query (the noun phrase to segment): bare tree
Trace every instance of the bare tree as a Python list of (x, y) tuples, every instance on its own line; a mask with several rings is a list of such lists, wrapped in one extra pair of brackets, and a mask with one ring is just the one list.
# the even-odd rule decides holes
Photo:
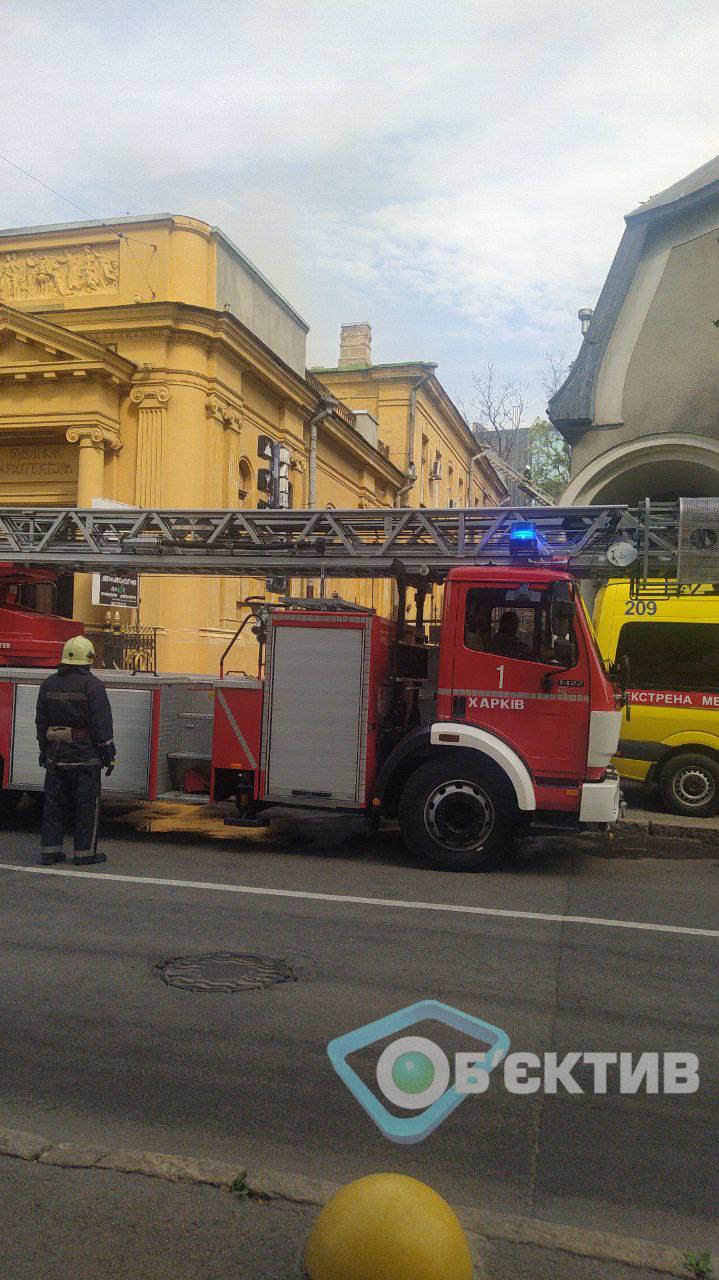
[(571, 369), (571, 362), (567, 361), (565, 353), (545, 353), (545, 370), (543, 378), (543, 387), (548, 401), (561, 388)]
[(493, 362), (488, 362), (482, 371), (472, 375), (474, 387), (473, 409), (476, 416), (473, 429), (480, 442), (492, 448), (502, 459), (509, 460), (514, 456), (517, 436), (526, 406), (527, 389), (517, 378), (499, 376)]

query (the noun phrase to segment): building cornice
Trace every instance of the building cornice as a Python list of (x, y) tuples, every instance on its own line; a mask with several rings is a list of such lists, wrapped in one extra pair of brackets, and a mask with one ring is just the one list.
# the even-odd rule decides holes
[(316, 399), (306, 381), (229, 312), (223, 312), (179, 302), (154, 302), (99, 307), (63, 312), (63, 322), (74, 332), (79, 331), (89, 333), (97, 342), (114, 342), (122, 338), (147, 337), (160, 337), (169, 342), (193, 342), (208, 352), (218, 344), (224, 346), (223, 356), (235, 362), (241, 372), (251, 372), (281, 396), (306, 409), (315, 409)]
[[(69, 323), (87, 327), (96, 341), (115, 341), (122, 337), (131, 338), (138, 335), (159, 336), (168, 341), (199, 341), (208, 351), (218, 343), (224, 345), (223, 358), (233, 357), (241, 371), (260, 378), (307, 420), (317, 412), (318, 392), (313, 380), (303, 379), (272, 352), (230, 313), (218, 312), (181, 303), (141, 303), (128, 306), (98, 308), (66, 313)], [(340, 406), (337, 412), (324, 422), (327, 429), (331, 423), (338, 438), (368, 465), (379, 471), (387, 484), (395, 486), (401, 483), (400, 473), (379, 451), (374, 449), (345, 419), (355, 416), (344, 406)]]

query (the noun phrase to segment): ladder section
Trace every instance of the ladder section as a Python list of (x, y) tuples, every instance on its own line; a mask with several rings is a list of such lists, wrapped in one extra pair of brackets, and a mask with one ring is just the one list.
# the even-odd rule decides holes
[(95, 572), (123, 568), (145, 573), (268, 576), (386, 577), (440, 582), (451, 568), (464, 564), (548, 563), (567, 567), (583, 577), (631, 576), (643, 581), (658, 577), (682, 581), (679, 572), (701, 572), (703, 581), (719, 581), (719, 499), (683, 499), (678, 503), (644, 503), (635, 508), (620, 506), (443, 509), (311, 510), (105, 510), (0, 508), (0, 561), (67, 571)]

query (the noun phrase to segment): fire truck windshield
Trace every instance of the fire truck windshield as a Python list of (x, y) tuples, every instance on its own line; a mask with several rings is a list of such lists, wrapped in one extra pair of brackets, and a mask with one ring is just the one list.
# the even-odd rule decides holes
[(476, 651), (492, 653), (520, 660), (565, 667), (573, 665), (577, 658), (577, 642), (572, 628), (569, 654), (566, 637), (557, 637), (552, 630), (552, 589), (480, 588), (468, 589), (466, 601), (464, 638), (465, 646)]

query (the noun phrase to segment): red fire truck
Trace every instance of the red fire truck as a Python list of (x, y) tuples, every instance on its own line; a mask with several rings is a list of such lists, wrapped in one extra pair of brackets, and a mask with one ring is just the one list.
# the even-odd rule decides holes
[[(237, 825), (255, 825), (276, 805), (365, 813), (371, 822), (398, 816), (406, 844), (422, 861), (443, 868), (486, 868), (496, 864), (516, 831), (533, 823), (555, 826), (605, 825), (616, 821), (620, 808), (619, 780), (610, 763), (617, 747), (624, 697), (620, 671), (607, 676), (576, 579), (634, 575), (634, 590), (681, 592), (692, 582), (719, 579), (719, 501), (698, 499), (628, 507), (423, 511), (208, 512), (0, 511), (0, 558), (26, 573), (131, 568), (143, 573), (216, 573), (320, 580), (320, 596), (290, 596), (277, 604), (254, 602), (249, 619), (259, 643), (258, 675), (210, 677), (103, 671), (114, 712), (120, 760), (107, 790), (148, 799), (177, 796), (188, 774), (205, 776), (208, 799), (237, 801)], [(32, 722), (41, 672), (17, 665), (0, 672), (0, 750), (3, 786), (17, 792), (41, 787)], [(398, 584), (394, 621), (325, 594), (328, 577), (389, 576)], [(426, 626), (423, 615), (428, 588), (445, 583), (440, 627)], [(414, 616), (407, 620), (408, 589), (413, 590)]]

